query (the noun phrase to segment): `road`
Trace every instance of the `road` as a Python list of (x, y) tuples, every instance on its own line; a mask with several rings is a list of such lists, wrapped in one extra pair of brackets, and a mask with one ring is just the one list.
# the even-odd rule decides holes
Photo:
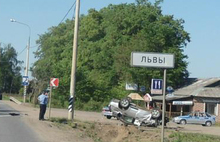
[(13, 109), (8, 105), (0, 101), (0, 142), (39, 142), (41, 141), (30, 127), (25, 124), (21, 118), (21, 114), (17, 111)]
[[(38, 107), (34, 107), (30, 104), (27, 104), (29, 103), (19, 105), (15, 103), (8, 101), (3, 101), (4, 103), (17, 110), (21, 113), (21, 116), (8, 117), (4, 116), (0, 117), (0, 122), (2, 118), (15, 119), (13, 123), (16, 123), (16, 124), (13, 125), (18, 125), (17, 122), (15, 121), (22, 121), (18, 123), (26, 127), (28, 127), (22, 123), (24, 122), (35, 131), (40, 138), (43, 139), (43, 142), (69, 142), (74, 140), (76, 142), (86, 141), (87, 142), (94, 141), (85, 137), (78, 137), (82, 135), (78, 130), (79, 129), (71, 129), (62, 128), (59, 126), (54, 125), (52, 122), (48, 121), (39, 121), (38, 118), (39, 113), (39, 109)], [(102, 116), (101, 112), (91, 112), (79, 111), (75, 111), (74, 119), (86, 122), (94, 122), (100, 124), (100, 126), (109, 126), (108, 128), (108, 132), (115, 131), (111, 126), (117, 126), (117, 128), (122, 128), (124, 127), (120, 127), (122, 123), (118, 120), (114, 118), (112, 119), (106, 119), (106, 118)], [(211, 127), (206, 127), (199, 125), (179, 125), (172, 122), (168, 122), (166, 130), (165, 128), (165, 135), (167, 131), (173, 130), (181, 132), (194, 133), (208, 134), (220, 136), (220, 127), (213, 126)], [(51, 113), (51, 117), (62, 118), (67, 118), (68, 110), (66, 109), (58, 109), (52, 108)], [(0, 127), (0, 142), (4, 141), (8, 142), (8, 140), (2, 140), (1, 138), (1, 134), (4, 134), (1, 126)], [(48, 108), (46, 113), (45, 118), (48, 119)], [(21, 132), (24, 133), (27, 135), (31, 135), (29, 132)], [(150, 127), (146, 127), (147, 130), (153, 129), (155, 129)], [(160, 125), (157, 129), (160, 131), (161, 127)], [(12, 113), (13, 112), (11, 108), (7, 111), (9, 112), (10, 109)], [(32, 133), (33, 138), (34, 136), (33, 131)], [(17, 132), (11, 132), (14, 134)], [(21, 134), (21, 136), (24, 136), (24, 134)], [(19, 129), (23, 129), (24, 128), (19, 128)], [(1, 104), (0, 108), (2, 108)], [(23, 141), (25, 142), (25, 140), (21, 140)], [(17, 130), (14, 131), (18, 131), (18, 129)], [(116, 129), (119, 130), (121, 129)]]

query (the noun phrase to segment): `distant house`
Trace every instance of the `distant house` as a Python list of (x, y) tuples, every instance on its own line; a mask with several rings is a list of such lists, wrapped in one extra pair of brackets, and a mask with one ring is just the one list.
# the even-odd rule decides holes
[[(185, 114), (192, 111), (196, 111), (207, 112), (211, 114), (216, 116), (216, 121), (220, 122), (220, 78), (210, 78), (208, 79), (195, 79), (191, 84), (176, 90), (170, 95), (166, 95), (166, 109), (169, 113), (169, 116), (177, 114)], [(161, 96), (153, 96), (153, 100), (157, 102), (162, 101)]]

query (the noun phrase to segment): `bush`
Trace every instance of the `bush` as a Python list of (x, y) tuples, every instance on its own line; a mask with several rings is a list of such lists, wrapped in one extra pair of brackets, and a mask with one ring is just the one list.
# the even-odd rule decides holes
[(98, 102), (91, 99), (89, 102), (85, 103), (86, 102), (76, 101), (75, 104), (75, 109), (77, 110), (92, 111), (101, 111), (104, 105), (105, 106), (110, 102)]

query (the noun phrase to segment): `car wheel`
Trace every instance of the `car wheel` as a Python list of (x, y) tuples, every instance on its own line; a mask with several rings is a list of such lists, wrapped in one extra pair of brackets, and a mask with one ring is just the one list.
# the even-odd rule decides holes
[(112, 116), (107, 116), (106, 115), (107, 119), (111, 119)]
[(213, 124), (209, 121), (208, 121), (204, 124), (209, 127)]
[(157, 119), (153, 125), (153, 127), (157, 127), (159, 125), (159, 121)]
[(180, 124), (185, 125), (186, 124), (186, 120), (182, 120), (181, 119)]
[(131, 97), (127, 97), (127, 99), (128, 99), (131, 104), (132, 102), (132, 98)]
[(160, 111), (158, 109), (154, 109), (151, 111), (152, 117), (152, 118), (156, 118), (160, 117)]
[(127, 109), (129, 107), (130, 103), (129, 99), (125, 98), (123, 99), (121, 99), (119, 103), (120, 107), (124, 109)]

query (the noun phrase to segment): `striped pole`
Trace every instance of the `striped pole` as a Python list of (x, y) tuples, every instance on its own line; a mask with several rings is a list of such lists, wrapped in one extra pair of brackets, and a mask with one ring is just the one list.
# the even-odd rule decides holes
[(72, 95), (69, 99), (69, 103), (68, 110), (70, 112), (72, 112), (73, 104), (73, 97)]

